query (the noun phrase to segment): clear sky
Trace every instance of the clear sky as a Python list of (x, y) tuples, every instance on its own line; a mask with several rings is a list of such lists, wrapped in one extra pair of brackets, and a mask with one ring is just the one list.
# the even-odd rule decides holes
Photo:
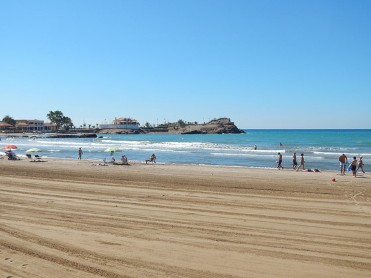
[(371, 128), (371, 0), (330, 1), (322, 0), (146, 0), (44, 0), (0, 0), (0, 121), (6, 114), (18, 119), (45, 119), (49, 111), (60, 110), (77, 125), (103, 123), (117, 117), (133, 117), (143, 124), (147, 121), (153, 124), (180, 120), (202, 122), (221, 117), (229, 117), (241, 128)]

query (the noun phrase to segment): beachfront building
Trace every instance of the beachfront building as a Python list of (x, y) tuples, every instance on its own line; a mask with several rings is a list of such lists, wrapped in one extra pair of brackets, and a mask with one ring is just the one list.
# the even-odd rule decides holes
[(7, 132), (12, 131), (14, 130), (14, 126), (5, 122), (0, 122), (0, 128), (1, 132)]
[(140, 129), (140, 125), (138, 121), (134, 119), (130, 118), (115, 118), (112, 122), (112, 124), (100, 124), (99, 127), (101, 129), (132, 129), (137, 130), (135, 129)]
[(24, 132), (39, 132), (43, 133), (50, 132), (55, 132), (57, 129), (57, 125), (53, 123), (46, 123), (42, 120), (16, 120), (16, 126), (15, 124), (16, 129), (21, 131)]
[(14, 128), (14, 126), (8, 123), (0, 121), (0, 130), (4, 131), (7, 130), (13, 130)]

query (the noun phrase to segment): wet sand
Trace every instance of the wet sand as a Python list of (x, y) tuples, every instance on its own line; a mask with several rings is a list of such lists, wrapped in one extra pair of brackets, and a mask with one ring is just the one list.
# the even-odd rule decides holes
[(336, 172), (311, 173), (258, 169), (169, 165), (95, 166), (99, 162), (68, 160), (50, 160), (46, 162), (12, 161), (0, 159), (0, 277), (197, 277), (371, 277), (371, 178), (366, 174), (355, 179), (349, 175), (341, 176)]

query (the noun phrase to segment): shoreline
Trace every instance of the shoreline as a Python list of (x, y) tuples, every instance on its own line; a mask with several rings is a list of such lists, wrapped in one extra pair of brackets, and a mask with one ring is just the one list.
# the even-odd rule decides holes
[[(163, 162), (151, 163), (146, 164), (144, 160), (128, 160), (129, 166), (138, 165), (148, 165), (188, 167), (194, 167), (217, 168), (215, 169), (221, 168), (234, 169), (232, 168), (250, 170), (248, 169), (255, 170), (278, 171), (302, 173), (330, 173), (334, 175), (340, 174), (340, 170), (330, 170), (332, 169), (319, 170), (318, 172), (312, 171), (307, 171), (308, 169), (312, 170), (316, 168), (307, 168), (303, 171), (304, 170), (297, 171), (289, 167), (284, 167), (284, 169), (279, 170), (275, 167), (252, 166), (236, 165), (222, 165), (198, 163), (167, 163)], [(96, 158), (84, 158), (81, 160), (65, 157), (55, 157), (45, 156), (41, 155), (42, 162), (51, 162), (56, 163), (62, 160), (62, 161), (71, 162), (76, 161), (82, 163), (86, 162), (89, 163), (98, 164), (104, 162), (104, 159)], [(20, 159), (13, 162), (27, 161), (25, 162), (33, 162), (38, 163), (32, 159), (28, 159), (24, 154), (17, 155)], [(0, 157), (0, 161), (7, 161), (7, 157)], [(109, 160), (106, 160), (106, 164), (113, 165)], [(119, 158), (115, 162), (120, 163)], [(348, 175), (352, 174), (348, 171)], [(360, 175), (363, 176), (364, 174)]]

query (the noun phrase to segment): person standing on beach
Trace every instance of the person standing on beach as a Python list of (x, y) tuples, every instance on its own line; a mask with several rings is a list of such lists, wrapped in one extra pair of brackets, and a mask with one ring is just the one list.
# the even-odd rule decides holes
[(283, 169), (282, 162), (282, 155), (279, 151), (278, 153), (278, 157), (277, 166), (278, 170)]
[(356, 171), (357, 171), (357, 173), (360, 168), (364, 174), (365, 172), (363, 168), (363, 163), (362, 158), (363, 158), (361, 155), (358, 161), (358, 167)]
[(346, 169), (346, 165), (348, 162), (347, 156), (345, 154), (341, 154), (343, 155), (340, 155), (338, 161), (339, 159), (340, 165), (340, 169), (341, 175), (345, 175)]
[(356, 177), (357, 169), (356, 171), (357, 167), (357, 163), (358, 165), (356, 157), (353, 157), (353, 161), (351, 163), (351, 168), (353, 175), (353, 177)]
[(81, 146), (78, 151), (78, 160), (81, 160), (83, 152)]
[(300, 160), (300, 164), (298, 168), (297, 167), (297, 172), (300, 168), (301, 166), (304, 171), (304, 166), (305, 160), (304, 159), (304, 155), (302, 152)]
[(292, 167), (295, 171), (297, 167), (297, 161), (296, 152), (294, 152), (293, 155), (293, 163)]

